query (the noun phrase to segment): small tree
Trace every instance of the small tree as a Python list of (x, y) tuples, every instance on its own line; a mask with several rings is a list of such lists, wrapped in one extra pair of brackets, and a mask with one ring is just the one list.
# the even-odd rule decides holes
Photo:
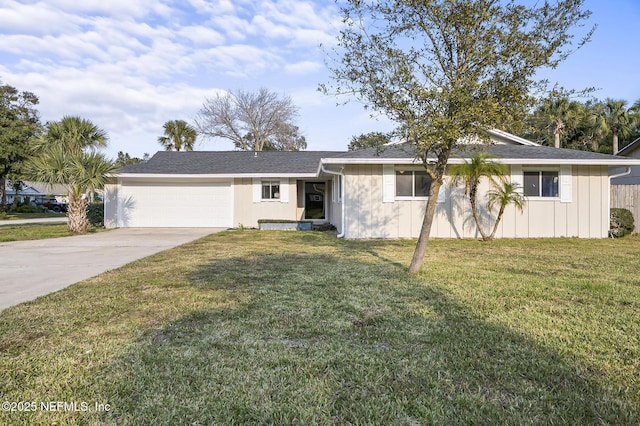
[(164, 147), (166, 151), (179, 151), (183, 150), (188, 151), (192, 151), (197, 137), (197, 130), (183, 120), (172, 120), (167, 122), (163, 125), (164, 135), (158, 137), (158, 142)]
[(116, 171), (114, 164), (102, 154), (97, 152), (96, 147), (107, 145), (107, 134), (89, 121), (78, 117), (65, 117), (60, 122), (48, 123), (47, 132), (39, 142), (39, 154), (30, 160), (27, 170), (30, 177), (34, 180), (51, 184), (62, 184), (67, 188), (69, 196), (68, 216), (69, 220), (67, 226), (70, 231), (80, 234), (86, 233), (90, 226), (87, 216), (87, 199), (86, 195), (104, 186), (108, 175)]
[(390, 135), (388, 133), (378, 132), (369, 132), (371, 133), (362, 134), (356, 137), (357, 136), (352, 137), (351, 141), (348, 146), (348, 150), (352, 151), (370, 148), (374, 148), (379, 149), (384, 145), (389, 143), (391, 139)]
[(498, 180), (504, 180), (504, 175), (507, 171), (507, 166), (503, 164), (492, 161), (492, 157), (487, 152), (479, 152), (472, 155), (469, 161), (465, 160), (463, 164), (458, 164), (451, 167), (451, 173), (454, 177), (454, 182), (463, 181), (465, 195), (467, 195), (471, 205), (472, 214), (478, 230), (484, 241), (492, 239), (483, 229), (479, 216), (477, 206), (477, 193), (481, 178), (486, 177), (494, 184)]
[(16, 182), (20, 180), (24, 163), (33, 155), (33, 140), (41, 129), (38, 112), (35, 108), (39, 101), (36, 95), (25, 91), (21, 92), (9, 85), (1, 85), (0, 90), (0, 210), (6, 209), (6, 183), (9, 179)]
[(131, 157), (130, 154), (119, 151), (116, 159), (114, 163), (118, 168), (129, 165), (133, 165), (143, 163), (149, 160), (150, 155), (145, 152), (142, 158), (136, 157)]
[(487, 193), (489, 200), (487, 206), (490, 212), (495, 205), (499, 206), (499, 211), (491, 234), (488, 239), (493, 240), (495, 236), (498, 226), (508, 205), (513, 204), (518, 211), (523, 212), (526, 202), (526, 198), (522, 193), (518, 184), (503, 180), (500, 184), (494, 185), (494, 188)]
[(277, 150), (287, 150), (294, 151), (305, 149), (307, 145), (304, 136), (300, 135), (298, 127), (293, 124), (298, 113), (298, 108), (294, 106), (290, 98), (286, 96), (281, 96), (266, 89), (262, 88), (256, 92), (248, 92), (242, 91), (230, 92), (206, 100), (196, 119), (196, 124), (200, 133), (206, 136), (231, 140), (238, 149), (248, 151)]
[(584, 0), (560, 0), (554, 3), (542, 2), (524, 6), (512, 0), (435, 0), (431, 1), (391, 0), (374, 1), (344, 0), (342, 8), (344, 27), (340, 32), (331, 70), (333, 74), (333, 85), (321, 85), (325, 93), (351, 95), (397, 122), (401, 136), (415, 148), (415, 156), (433, 180), (419, 237), (409, 270), (414, 273), (421, 269), (435, 213), (437, 198), (451, 152), (469, 138), (479, 138), (485, 142), (489, 141), (488, 129), (506, 122), (521, 123), (532, 102), (531, 91), (536, 73), (543, 67), (555, 67), (575, 49), (590, 39), (591, 31), (576, 46), (572, 46), (572, 29), (583, 22), (591, 13), (581, 10)]
[(626, 107), (626, 101), (607, 98), (601, 107), (601, 112), (598, 118), (598, 127), (605, 132), (610, 132), (612, 136), (612, 149), (614, 155), (619, 151), (619, 137), (624, 137), (630, 134), (637, 121), (637, 116), (633, 107), (629, 108)]

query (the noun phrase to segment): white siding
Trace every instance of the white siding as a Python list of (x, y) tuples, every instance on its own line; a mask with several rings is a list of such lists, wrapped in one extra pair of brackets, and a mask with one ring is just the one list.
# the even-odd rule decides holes
[[(506, 210), (496, 234), (496, 238), (580, 237), (585, 238), (606, 238), (608, 230), (608, 168), (604, 166), (573, 166), (569, 178), (565, 168), (562, 173), (571, 183), (565, 181), (564, 188), (571, 190), (570, 201), (562, 201), (558, 198), (550, 199), (529, 199), (522, 214), (511, 205)], [(345, 238), (415, 238), (419, 235), (427, 200), (397, 200), (387, 203), (383, 202), (383, 171), (381, 165), (348, 166), (345, 170), (346, 193), (345, 198)], [(431, 236), (443, 238), (478, 238), (479, 234), (472, 216), (468, 199), (463, 195), (462, 184), (452, 187), (448, 178), (444, 180), (447, 186), (445, 202), (437, 204)], [(497, 215), (497, 207), (491, 212), (487, 211), (485, 194), (490, 187), (487, 181), (482, 181), (480, 189), (480, 215), (485, 231), (490, 234)]]

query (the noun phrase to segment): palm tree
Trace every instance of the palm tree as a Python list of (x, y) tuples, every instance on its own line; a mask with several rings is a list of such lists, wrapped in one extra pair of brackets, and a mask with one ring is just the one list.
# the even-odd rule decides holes
[(167, 122), (163, 125), (164, 131), (164, 136), (158, 136), (158, 142), (168, 151), (174, 150), (179, 151), (184, 148), (185, 151), (192, 151), (197, 137), (197, 131), (184, 120), (172, 120)]
[(70, 231), (81, 234), (86, 233), (89, 227), (87, 216), (87, 204), (86, 195), (103, 187), (109, 175), (117, 170), (114, 163), (96, 150), (97, 147), (106, 145), (107, 137), (105, 132), (87, 120), (76, 117), (65, 117), (61, 121), (48, 124), (47, 132), (39, 142), (39, 154), (32, 159), (28, 165), (27, 171), (31, 179), (50, 184), (61, 184), (66, 186), (69, 196), (68, 216), (69, 220), (67, 226)]
[(468, 197), (471, 205), (473, 217), (480, 233), (484, 241), (489, 240), (489, 236), (485, 232), (481, 225), (477, 209), (477, 191), (482, 177), (486, 177), (494, 183), (496, 179), (503, 180), (504, 176), (507, 171), (507, 166), (490, 160), (494, 157), (485, 152), (479, 152), (474, 154), (470, 157), (470, 161), (464, 160), (464, 163), (452, 166), (451, 172), (456, 183), (460, 180), (463, 180), (465, 186), (464, 191)]
[(634, 106), (630, 108), (626, 108), (626, 101), (607, 98), (604, 103), (598, 120), (597, 126), (605, 132), (611, 132), (612, 136), (613, 154), (616, 154), (619, 150), (619, 137), (623, 137), (629, 134), (632, 130), (637, 119), (636, 115), (634, 112)]
[(574, 126), (580, 121), (581, 115), (581, 107), (579, 103), (574, 101), (570, 101), (565, 97), (554, 99), (549, 99), (545, 101), (539, 111), (544, 121), (546, 126), (550, 127), (554, 136), (554, 145), (557, 149), (561, 147), (560, 136)]
[(520, 212), (523, 212), (526, 199), (520, 190), (519, 185), (505, 180), (503, 181), (501, 186), (495, 185), (493, 189), (487, 193), (489, 200), (487, 206), (490, 212), (496, 204), (499, 206), (499, 212), (491, 234), (489, 237), (490, 241), (494, 239), (498, 226), (503, 216), (505, 209), (509, 204), (513, 204)]
[(59, 145), (63, 147), (66, 152), (78, 153), (88, 148), (93, 149), (107, 146), (108, 138), (106, 132), (95, 125), (90, 121), (77, 116), (66, 116), (57, 122), (48, 123), (47, 127), (47, 131), (44, 139), (47, 145)]

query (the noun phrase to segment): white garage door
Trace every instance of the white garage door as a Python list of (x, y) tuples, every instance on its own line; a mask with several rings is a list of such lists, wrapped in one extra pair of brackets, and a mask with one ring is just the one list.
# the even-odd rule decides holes
[(233, 227), (233, 200), (230, 182), (219, 183), (183, 184), (170, 183), (122, 184), (119, 198), (120, 206), (118, 213), (118, 227)]

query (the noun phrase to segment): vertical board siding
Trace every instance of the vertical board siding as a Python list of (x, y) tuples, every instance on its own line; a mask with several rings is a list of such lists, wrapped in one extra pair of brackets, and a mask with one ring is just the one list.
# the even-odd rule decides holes
[[(608, 168), (604, 166), (573, 166), (571, 172), (571, 202), (558, 199), (529, 199), (522, 214), (512, 206), (508, 206), (496, 234), (496, 238), (527, 238), (560, 237), (602, 238), (607, 236), (608, 228)], [(421, 227), (427, 200), (396, 200), (384, 203), (383, 165), (348, 166), (345, 172), (346, 178), (345, 201), (345, 238), (418, 238)], [(469, 200), (465, 197), (462, 184), (453, 185), (450, 179), (445, 180), (447, 198), (437, 206), (430, 236), (442, 238), (479, 238), (480, 236), (471, 213)], [(486, 232), (491, 233), (498, 211), (497, 207), (488, 212), (486, 194), (490, 187), (488, 181), (483, 180), (478, 191), (479, 214)], [(565, 181), (565, 188), (569, 186)]]
[(634, 185), (611, 185), (611, 208), (624, 208), (630, 210), (633, 215), (636, 228), (635, 233), (640, 229), (640, 187), (639, 183)]

